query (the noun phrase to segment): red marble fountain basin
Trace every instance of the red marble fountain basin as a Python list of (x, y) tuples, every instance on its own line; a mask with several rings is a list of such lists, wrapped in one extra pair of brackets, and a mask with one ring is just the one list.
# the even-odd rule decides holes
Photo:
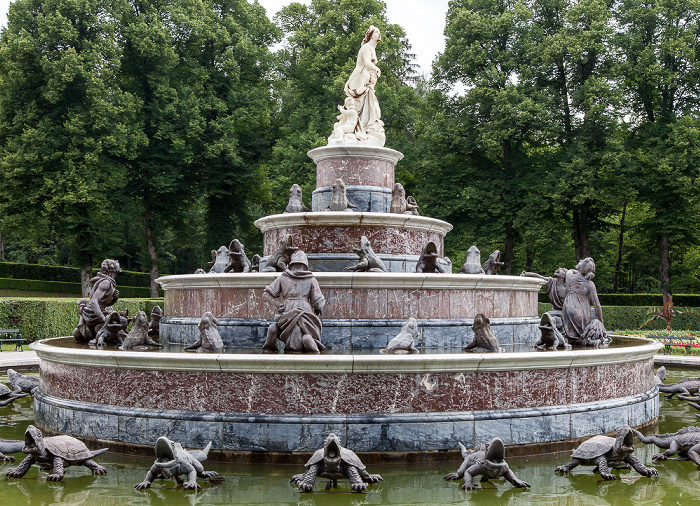
[(272, 255), (286, 235), (291, 234), (294, 246), (298, 247), (308, 254), (319, 253), (347, 254), (360, 247), (360, 238), (366, 235), (376, 255), (420, 255), (425, 245), (432, 240), (437, 245), (439, 254), (444, 255), (443, 246), (444, 236), (452, 229), (452, 225), (441, 220), (420, 216), (373, 212), (368, 213), (352, 212), (326, 212), (292, 213), (267, 216), (256, 221), (255, 225), (264, 233), (264, 256)]
[[(460, 348), (472, 341), (471, 319), (480, 312), (491, 318), (492, 328), (501, 345), (532, 344), (538, 339), (537, 293), (542, 283), (538, 279), (515, 276), (499, 276), (447, 274), (316, 272), (316, 276), (327, 302), (323, 312), (324, 326), (322, 340), (329, 349), (383, 348), (399, 331), (406, 319), (413, 317), (419, 319), (422, 347)], [(165, 276), (158, 280), (164, 290), (166, 317), (161, 320), (161, 337), (172, 343), (191, 344), (197, 339), (199, 318), (208, 310), (219, 319), (219, 330), (226, 347), (261, 347), (275, 310), (263, 300), (264, 287), (271, 283), (280, 273), (250, 273)]]
[(293, 452), (316, 450), (331, 430), (359, 452), (452, 450), (458, 440), (469, 446), (500, 436), (507, 445), (543, 444), (540, 451), (548, 451), (546, 444), (614, 431), (623, 425), (641, 426), (658, 418), (658, 390), (653, 381), (653, 357), (660, 345), (640, 338), (638, 345), (605, 349), (491, 354), (347, 355), (154, 353), (53, 347), (51, 338), (31, 345), (41, 359), (41, 392), (35, 396), (35, 420), (43, 427), (77, 436), (116, 441), (130, 445), (151, 445), (164, 433), (193, 448), (211, 439), (215, 448), (234, 451)]
[(342, 178), (346, 185), (355, 185), (385, 187), (390, 189), (394, 186), (395, 165), (403, 158), (403, 154), (390, 148), (369, 146), (323, 146), (312, 150), (307, 153), (317, 166), (317, 187), (329, 186), (333, 184), (337, 178)]
[[(472, 318), (480, 312), (491, 318), (520, 317), (538, 317), (537, 295), (543, 281), (530, 277), (453, 274), (319, 272), (314, 273), (327, 301), (323, 314), (323, 319), (373, 319), (442, 318), (447, 319)], [(165, 313), (168, 317), (200, 317), (206, 310), (221, 318), (272, 318), (274, 311), (262, 298), (263, 290), (281, 273), (250, 273), (241, 274), (173, 275), (157, 279), (164, 291)]]

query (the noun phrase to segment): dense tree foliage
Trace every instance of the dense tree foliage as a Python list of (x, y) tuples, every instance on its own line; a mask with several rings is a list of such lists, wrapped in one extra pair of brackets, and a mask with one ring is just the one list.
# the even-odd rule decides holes
[(270, 56), (268, 47), (274, 41), (275, 29), (259, 6), (252, 6), (245, 0), (171, 1), (125, 0), (117, 3), (116, 16), (122, 55), (118, 72), (122, 89), (138, 99), (137, 115), (141, 132), (148, 142), (139, 148), (127, 165), (130, 184), (128, 190), (141, 211), (146, 247), (150, 258), (152, 279), (158, 278), (160, 239), (171, 229), (180, 228), (192, 205), (204, 205), (205, 242), (209, 244), (229, 243), (231, 238), (250, 231), (250, 208), (264, 197), (258, 189), (260, 176), (259, 161), (270, 146), (269, 121), (272, 103), (266, 78)]
[(419, 201), (422, 214), (447, 220), (456, 227), (446, 240), (446, 249), (458, 269), (468, 246), (476, 243), (484, 255), (499, 248), (508, 273), (532, 270), (547, 273), (587, 256), (596, 258), (598, 291), (700, 291), (700, 248), (697, 231), (700, 214), (700, 52), (700, 6), (693, 0), (451, 0), (446, 21), (446, 49), (434, 62), (432, 78), (416, 75), (405, 31), (389, 20), (381, 0), (313, 0), (307, 5), (292, 3), (274, 15), (247, 0), (15, 0), (0, 42), (0, 256), (18, 260), (77, 265), (86, 270), (104, 256), (118, 257), (127, 268), (162, 273), (191, 272), (206, 265), (208, 252), (238, 236), (252, 253), (261, 250), (262, 236), (251, 224), (255, 218), (283, 210), (290, 185), (300, 184), (309, 207), (316, 171), (306, 152), (327, 142), (366, 28), (373, 23), (383, 32), (377, 51), (382, 74), (376, 89), (387, 134), (387, 146), (405, 153), (395, 176)]
[[(677, 274), (679, 291), (698, 287), (697, 269), (689, 265), (671, 267), (671, 258), (695, 259), (698, 194), (697, 126), (698, 4), (690, 2), (633, 2), (546, 0), (455, 0), (450, 3), (446, 29), (446, 50), (435, 63), (435, 88), (428, 100), (427, 114), (421, 119), (422, 181), (432, 183), (422, 193), (432, 212), (456, 224), (461, 232), (448, 239), (448, 249), (461, 252), (472, 242), (503, 250), (507, 268), (549, 270), (591, 255), (596, 258), (602, 290), (672, 290), (671, 272)], [(464, 93), (456, 96), (444, 92), (456, 83), (464, 87)], [(650, 255), (657, 248), (657, 261)]]
[(115, 24), (108, 16), (105, 2), (94, 0), (67, 2), (60, 0), (22, 0), (13, 4), (0, 44), (0, 164), (3, 174), (0, 196), (3, 230), (11, 237), (31, 236), (35, 241), (50, 237), (56, 242), (70, 245), (75, 261), (85, 271), (84, 282), (94, 261), (107, 254), (120, 255), (123, 223), (128, 217), (128, 200), (123, 190), (128, 181), (124, 162), (144, 140), (135, 126), (132, 98), (115, 84), (118, 57)]

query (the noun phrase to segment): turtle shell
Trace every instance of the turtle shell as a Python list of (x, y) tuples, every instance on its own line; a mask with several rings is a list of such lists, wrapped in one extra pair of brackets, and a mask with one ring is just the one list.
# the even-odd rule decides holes
[[(341, 447), (340, 449), (341, 461), (352, 466), (357, 468), (359, 470), (364, 470), (366, 467), (355, 453), (347, 448)], [(315, 452), (305, 465), (307, 468), (322, 461), (324, 456), (324, 449), (322, 448)]]
[(341, 460), (345, 463), (357, 468), (359, 470), (364, 470), (366, 467), (359, 458), (353, 451), (346, 448), (341, 447)]
[(318, 450), (314, 452), (314, 453), (305, 465), (305, 467), (309, 467), (323, 460), (324, 450), (323, 448), (322, 448)]
[(602, 456), (614, 447), (616, 442), (616, 439), (612, 437), (599, 435), (592, 438), (582, 443), (572, 454), (572, 458), (585, 459), (593, 459)]
[(0, 383), (0, 397), (8, 396), (12, 391), (4, 384)]
[(85, 444), (79, 440), (70, 436), (64, 435), (49, 437), (44, 439), (45, 448), (53, 455), (60, 457), (71, 463), (77, 463), (84, 460), (92, 458), (95, 454), (89, 450)]

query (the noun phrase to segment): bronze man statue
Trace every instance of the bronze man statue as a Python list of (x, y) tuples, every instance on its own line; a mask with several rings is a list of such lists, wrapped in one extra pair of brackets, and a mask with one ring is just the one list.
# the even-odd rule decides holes
[(106, 320), (104, 313), (106, 307), (113, 305), (119, 299), (119, 292), (116, 288), (115, 277), (121, 270), (118, 260), (106, 259), (101, 263), (101, 271), (91, 280), (92, 286), (89, 299), (82, 299), (78, 301), (78, 313), (80, 317), (77, 328), (72, 333), (77, 342), (88, 342), (94, 338)]
[(306, 352), (319, 352), (325, 349), (320, 339), (322, 327), (320, 316), (325, 303), (325, 299), (315, 278), (309, 270), (307, 256), (303, 251), (298, 251), (293, 254), (288, 268), (284, 270), (281, 276), (265, 288), (264, 295), (265, 300), (274, 305), (278, 311), (274, 322), (268, 329), (267, 337), (263, 348), (269, 350), (276, 350), (276, 341), (280, 339), (285, 345), (285, 351)]

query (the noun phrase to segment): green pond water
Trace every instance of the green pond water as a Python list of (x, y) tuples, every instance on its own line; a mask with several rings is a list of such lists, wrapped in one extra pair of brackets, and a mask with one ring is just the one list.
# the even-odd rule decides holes
[[(104, 506), (115, 505), (181, 505), (214, 504), (301, 505), (323, 506), (375, 504), (398, 505), (425, 504), (525, 504), (581, 506), (586, 505), (687, 505), (700, 503), (700, 470), (693, 462), (673, 460), (657, 463), (659, 477), (643, 478), (634, 471), (612, 471), (621, 478), (614, 482), (604, 481), (588, 467), (577, 467), (570, 476), (558, 476), (553, 472), (556, 467), (568, 461), (571, 452), (507, 459), (516, 476), (532, 485), (530, 490), (516, 489), (503, 480), (493, 481), (472, 492), (461, 491), (462, 482), (445, 482), (441, 476), (458, 469), (460, 462), (432, 464), (369, 466), (369, 472), (382, 474), (384, 481), (368, 487), (367, 494), (351, 493), (347, 482), (325, 493), (326, 480), (319, 479), (313, 494), (300, 493), (288, 483), (290, 476), (303, 471), (303, 466), (238, 465), (205, 463), (205, 470), (215, 470), (226, 479), (221, 485), (200, 480), (203, 490), (198, 493), (176, 488), (175, 481), (155, 481), (151, 489), (139, 492), (132, 490), (135, 485), (143, 480), (154, 458), (124, 456), (107, 452), (95, 459), (108, 470), (107, 476), (95, 477), (85, 467), (69, 467), (62, 482), (47, 482), (43, 477), (46, 473), (33, 466), (23, 479), (6, 479), (5, 472), (16, 464), (6, 463), (0, 467), (0, 505), (47, 505), (54, 504)], [(0, 437), (7, 439), (23, 439), (24, 430), (33, 418), (31, 400), (28, 396), (0, 409)], [(699, 421), (694, 414), (700, 412), (682, 402), (661, 399), (660, 432), (670, 432)], [(636, 454), (649, 466), (657, 448), (637, 442)], [(668, 383), (686, 376), (699, 376), (700, 371), (670, 369)], [(16, 453), (18, 461), (24, 456)], [(0, 374), (0, 382), (7, 378)]]

